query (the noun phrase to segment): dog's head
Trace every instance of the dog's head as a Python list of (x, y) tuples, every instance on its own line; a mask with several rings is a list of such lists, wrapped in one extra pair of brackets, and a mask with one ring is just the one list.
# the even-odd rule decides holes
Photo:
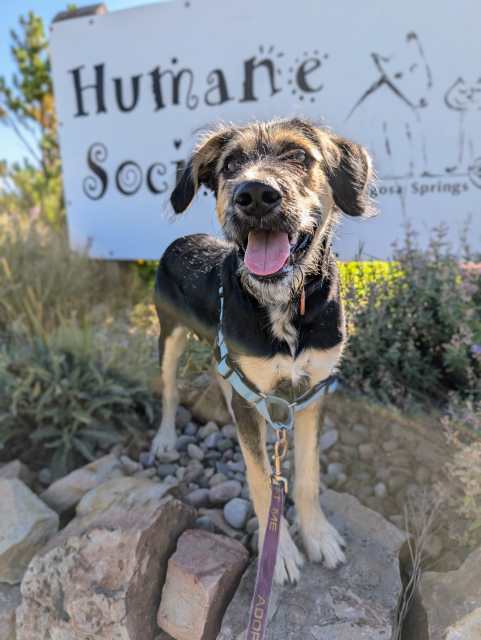
[(199, 186), (203, 184), (215, 192), (218, 218), (227, 239), (237, 245), (241, 262), (241, 277), (250, 289), (266, 298), (267, 291), (279, 298), (288, 290), (296, 273), (305, 275), (316, 270), (322, 237), (328, 235), (339, 210), (353, 216), (368, 215), (371, 211), (368, 190), (372, 175), (370, 159), (363, 148), (303, 120), (291, 119), (252, 124), (241, 127), (226, 127), (207, 134), (198, 146), (171, 196), (172, 205), (177, 213), (183, 212), (190, 204)]

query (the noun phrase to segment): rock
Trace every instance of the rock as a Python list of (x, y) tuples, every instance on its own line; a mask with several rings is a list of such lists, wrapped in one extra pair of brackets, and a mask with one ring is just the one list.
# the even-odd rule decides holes
[(234, 498), (224, 505), (224, 518), (229, 525), (236, 529), (243, 529), (251, 512), (251, 506), (249, 502), (241, 498)]
[[(399, 563), (399, 552), (407, 537), (378, 514), (363, 507), (353, 496), (327, 491), (322, 496), (321, 503), (329, 519), (347, 540), (347, 563), (334, 571), (313, 563), (307, 563), (302, 570), (300, 582), (296, 586), (282, 587), (274, 586), (269, 614), (269, 622), (266, 640), (297, 640), (301, 638), (328, 640), (386, 640), (392, 639), (398, 600), (402, 591)], [(235, 596), (227, 610), (217, 640), (241, 640), (246, 627), (249, 608), (255, 581), (256, 563), (252, 563), (242, 579)]]
[(184, 499), (188, 504), (195, 508), (200, 508), (208, 506), (210, 502), (209, 495), (209, 490), (205, 488), (201, 488), (193, 491), (186, 495)]
[(109, 454), (81, 468), (74, 471), (50, 485), (40, 496), (46, 504), (59, 513), (62, 513), (75, 506), (85, 494), (107, 480), (124, 476), (120, 460), (114, 454)]
[(213, 487), (226, 481), (227, 481), (227, 477), (222, 473), (218, 472), (219, 473), (215, 473), (210, 479), (209, 482), (209, 487)]
[(232, 440), (237, 441), (238, 437), (237, 430), (236, 426), (233, 424), (227, 424), (222, 427), (222, 433), (224, 437)]
[(48, 507), (21, 481), (17, 479), (2, 479), (0, 483), (0, 503), (1, 507), (0, 530), (0, 582), (15, 584), (20, 582), (30, 560), (41, 547), (57, 532), (59, 524), (58, 515)]
[(46, 467), (41, 469), (38, 473), (38, 480), (41, 484), (45, 485), (49, 485), (51, 483), (52, 479), (52, 474), (49, 468)]
[(204, 453), (201, 448), (194, 444), (189, 444), (187, 447), (187, 451), (189, 456), (193, 459), (201, 461), (204, 459)]
[(338, 432), (335, 428), (327, 431), (321, 436), (320, 441), (320, 451), (323, 452), (328, 450), (336, 444), (338, 440)]
[(386, 440), (382, 445), (382, 447), (386, 453), (391, 453), (395, 451), (399, 448), (399, 443), (395, 440)]
[(230, 526), (225, 520), (222, 509), (208, 509), (204, 508), (199, 510), (200, 515), (209, 518), (212, 523), (214, 524), (216, 531), (221, 533), (229, 537), (238, 540), (242, 539), (243, 532), (237, 530)]
[(207, 438), (210, 434), (211, 435), (215, 433), (218, 434), (220, 430), (218, 426), (215, 422), (211, 421), (210, 420), (207, 424), (199, 429), (198, 435), (203, 439)]
[(207, 448), (211, 449), (216, 447), (218, 442), (222, 437), (221, 433), (217, 432), (209, 434), (205, 439), (204, 442)]
[(374, 487), (374, 492), (375, 496), (379, 498), (383, 498), (387, 495), (387, 491), (386, 487), (384, 483), (380, 482), (381, 483), (377, 483)]
[(120, 456), (120, 460), (124, 473), (128, 475), (132, 475), (143, 469), (141, 465), (125, 455)]
[(214, 533), (216, 529), (214, 522), (208, 517), (208, 516), (204, 515), (197, 518), (194, 524), (195, 527), (201, 529)]
[[(178, 466), (174, 464), (164, 463), (163, 463), (158, 465), (157, 470), (159, 477), (164, 478), (169, 475), (177, 474), (176, 473)], [(155, 476), (155, 471), (154, 474)]]
[(209, 385), (200, 395), (192, 406), (192, 413), (195, 419), (202, 423), (213, 421), (219, 425), (225, 425), (232, 422), (232, 418), (226, 406), (224, 396), (220, 387), (216, 380), (212, 379)]
[(124, 477), (110, 480), (106, 482), (85, 494), (77, 506), (76, 512), (78, 516), (82, 516), (92, 512), (100, 512), (108, 509), (114, 504), (118, 504), (127, 510), (135, 506), (143, 506), (150, 502), (157, 503), (174, 488), (172, 484), (162, 484), (145, 478), (131, 477)]
[(129, 511), (114, 504), (109, 510), (75, 519), (46, 546), (30, 563), (21, 586), (23, 601), (17, 612), (17, 640), (83, 640), (90, 637), (96, 640), (153, 640), (158, 633), (155, 617), (165, 576), (168, 559), (174, 550), (177, 537), (194, 521), (194, 510), (168, 496), (159, 503), (133, 507)]
[(375, 453), (375, 446), (371, 443), (364, 443), (359, 445), (358, 449), (359, 451), (359, 456), (362, 461), (370, 461), (374, 457)]
[(405, 624), (407, 636), (421, 640), (479, 640), (481, 633), (481, 547), (469, 555), (459, 569), (445, 573), (427, 572), (421, 576), (414, 602)]
[(213, 486), (209, 491), (210, 502), (214, 505), (223, 505), (230, 500), (239, 496), (242, 490), (242, 486), (240, 482), (236, 480), (230, 480)]
[(248, 534), (251, 534), (255, 533), (258, 529), (258, 520), (257, 516), (253, 516), (253, 517), (249, 519), (246, 526), (246, 530)]
[(179, 452), (186, 451), (189, 444), (194, 443), (196, 442), (196, 438), (190, 435), (181, 435), (181, 436), (177, 438), (176, 444), (175, 447), (177, 452)]
[(159, 626), (178, 640), (211, 640), (217, 635), (224, 611), (232, 596), (248, 560), (248, 554), (245, 548), (239, 543), (226, 537), (199, 530), (191, 530), (185, 532), (179, 539), (176, 552), (169, 560), (166, 581), (162, 593), (161, 603), (157, 619)]
[(197, 433), (199, 427), (193, 422), (189, 422), (184, 428), (184, 434), (188, 436), (195, 436)]
[(175, 420), (176, 427), (182, 430), (191, 422), (192, 418), (192, 414), (188, 409), (181, 405), (180, 404), (177, 408)]
[(0, 640), (16, 640), (16, 633), (15, 629), (16, 623), (16, 610), (21, 602), (20, 586), (12, 586), (4, 584), (0, 584)]
[(13, 479), (15, 478), (20, 480), (30, 487), (34, 481), (34, 475), (32, 471), (23, 463), (17, 459), (5, 464), (0, 467), (0, 480), (5, 479)]
[(343, 444), (353, 447), (358, 447), (362, 443), (363, 443), (365, 439), (364, 435), (353, 430), (348, 430), (347, 428), (341, 432), (340, 439)]
[(344, 464), (338, 462), (334, 462), (329, 464), (327, 469), (327, 473), (337, 477), (338, 476), (345, 473), (346, 467)]
[(160, 463), (164, 463), (168, 464), (173, 463), (178, 461), (180, 457), (180, 455), (179, 451), (175, 450), (169, 450), (171, 451), (166, 451), (161, 453), (157, 455), (157, 461)]

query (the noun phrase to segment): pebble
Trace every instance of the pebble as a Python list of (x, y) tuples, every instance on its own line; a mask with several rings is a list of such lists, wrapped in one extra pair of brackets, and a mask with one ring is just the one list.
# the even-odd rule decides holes
[(358, 446), (359, 455), (360, 459), (364, 461), (369, 461), (374, 457), (375, 453), (375, 446), (371, 443), (363, 443)]
[(177, 409), (175, 421), (177, 427), (181, 430), (185, 428), (188, 423), (192, 421), (192, 414), (188, 409), (181, 405), (179, 405)]
[(150, 479), (157, 475), (157, 471), (155, 467), (150, 467), (140, 471), (135, 474), (135, 477), (140, 478), (146, 478)]
[(249, 488), (247, 483), (245, 483), (242, 489), (240, 496), (242, 498), (248, 500), (250, 499), (250, 495)]
[(178, 451), (176, 450), (172, 450), (170, 451), (166, 451), (157, 455), (157, 459), (159, 463), (171, 463), (176, 462), (180, 459), (180, 455)]
[(356, 447), (363, 443), (364, 439), (364, 436), (352, 430), (345, 430), (341, 432), (340, 439), (343, 444), (350, 446)]
[(326, 451), (333, 447), (337, 443), (339, 436), (338, 431), (334, 429), (330, 429), (332, 430), (327, 431), (321, 436), (320, 441), (320, 451)]
[(365, 426), (361, 424), (357, 424), (353, 426), (352, 430), (356, 433), (363, 437), (365, 441), (369, 438), (369, 429)]
[[(236, 462), (230, 461), (228, 463), (227, 461), (227, 465), (232, 471), (236, 472), (245, 473), (246, 469), (245, 462), (241, 461)], [(287, 467), (284, 468), (287, 470)]]
[(233, 498), (226, 503), (224, 507), (224, 518), (228, 524), (236, 529), (243, 529), (251, 512), (251, 506), (248, 501), (240, 498)]
[(204, 442), (207, 448), (211, 449), (216, 447), (219, 441), (222, 437), (220, 433), (218, 432), (217, 432), (209, 434), (205, 439)]
[(327, 469), (327, 473), (332, 475), (337, 476), (340, 474), (344, 474), (346, 469), (345, 465), (341, 463), (337, 462), (333, 462), (328, 465)]
[(387, 440), (389, 441), (385, 441), (382, 445), (383, 450), (388, 453), (393, 452), (397, 450), (399, 446), (398, 442), (395, 440)]
[(52, 481), (52, 474), (50, 470), (50, 469), (45, 467), (41, 469), (38, 473), (38, 479), (41, 484), (45, 485), (49, 485)]
[(185, 475), (186, 469), (185, 467), (178, 467), (176, 472), (176, 476), (179, 481), (181, 481), (183, 480)]
[(204, 453), (200, 447), (195, 444), (191, 443), (187, 445), (187, 451), (189, 456), (193, 459), (200, 461), (204, 460)]
[(232, 440), (228, 438), (221, 438), (217, 443), (217, 449), (220, 451), (226, 451), (233, 448), (234, 444)]
[(214, 473), (210, 479), (209, 482), (210, 487), (213, 487), (226, 481), (227, 481), (227, 477), (222, 473), (217, 472), (219, 473)]
[(188, 482), (193, 482), (200, 478), (204, 474), (204, 469), (202, 465), (199, 461), (194, 459), (189, 464), (186, 469), (186, 472), (184, 478), (185, 482), (190, 483)]
[(192, 444), (196, 443), (196, 438), (192, 436), (188, 435), (182, 435), (177, 439), (175, 447), (176, 451), (180, 452), (185, 451), (187, 450), (188, 444)]
[(247, 521), (246, 526), (246, 531), (248, 534), (252, 534), (256, 532), (258, 529), (259, 524), (257, 516), (253, 516)]
[(257, 554), (258, 553), (259, 541), (259, 536), (258, 532), (256, 532), (251, 536), (250, 543), (250, 547), (253, 554)]
[(141, 465), (137, 462), (134, 461), (126, 455), (122, 455), (120, 458), (121, 466), (122, 464), (123, 469), (127, 475), (132, 475), (136, 473), (142, 469)]
[(188, 504), (196, 508), (200, 508), (209, 506), (210, 502), (209, 495), (209, 489), (203, 488), (199, 488), (186, 495), (184, 499)]
[(185, 426), (184, 430), (184, 434), (189, 436), (193, 436), (197, 434), (198, 428), (198, 427), (195, 423), (191, 422), (190, 422)]
[(204, 439), (208, 436), (213, 433), (217, 433), (219, 432), (219, 428), (215, 422), (211, 421), (209, 421), (205, 426), (201, 427), (198, 431), (200, 438)]
[(212, 487), (209, 491), (209, 497), (212, 504), (217, 505), (223, 505), (233, 498), (237, 498), (241, 494), (242, 486), (240, 482), (235, 480), (230, 480)]
[[(157, 470), (159, 476), (162, 477), (173, 474), (176, 474), (177, 469), (177, 465), (165, 463), (162, 463), (158, 465)], [(155, 469), (154, 472), (155, 474)]]
[(378, 482), (374, 487), (374, 493), (376, 497), (380, 498), (384, 498), (387, 494), (387, 490), (386, 485), (382, 482)]
[(232, 440), (236, 440), (237, 442), (237, 429), (235, 425), (231, 424), (227, 424), (222, 427), (222, 433), (225, 438), (228, 438)]
[(335, 484), (335, 488), (338, 489), (342, 488), (346, 483), (348, 479), (346, 474), (345, 473), (341, 473), (337, 475), (337, 479)]
[(211, 533), (215, 533), (216, 528), (214, 524), (210, 519), (208, 516), (204, 515), (203, 516), (199, 516), (195, 521), (195, 527), (198, 528), (211, 532)]

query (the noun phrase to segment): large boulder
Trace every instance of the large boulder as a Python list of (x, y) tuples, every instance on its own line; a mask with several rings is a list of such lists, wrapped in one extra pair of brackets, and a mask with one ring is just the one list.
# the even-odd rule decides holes
[(417, 640), (479, 640), (481, 636), (481, 547), (468, 556), (466, 560), (458, 570), (444, 573), (432, 572), (427, 572), (422, 575), (418, 587), (413, 607), (406, 623), (406, 633)]
[(95, 512), (74, 520), (47, 545), (31, 562), (21, 585), (23, 601), (17, 612), (17, 640), (84, 640), (91, 638), (97, 640), (154, 640), (158, 631), (155, 618), (165, 577), (168, 559), (174, 550), (178, 536), (194, 522), (195, 513), (193, 509), (170, 497), (166, 497), (159, 503), (149, 503), (126, 510), (115, 503), (109, 510), (99, 513)]
[(21, 601), (20, 587), (3, 584), (0, 584), (0, 640), (16, 640), (15, 625), (16, 627), (16, 610)]
[(184, 533), (179, 540), (176, 552), (169, 561), (166, 581), (162, 594), (162, 598), (157, 620), (160, 627), (178, 640), (210, 640), (215, 637), (219, 629), (222, 616), (237, 586), (248, 561), (248, 553), (243, 545), (226, 537), (200, 530), (189, 530)]
[(232, 422), (232, 417), (228, 411), (222, 391), (215, 377), (212, 378), (208, 386), (198, 397), (191, 407), (192, 414), (197, 421), (204, 423), (212, 421), (219, 425), (225, 425)]
[(118, 457), (113, 454), (109, 454), (81, 468), (74, 471), (51, 484), (41, 495), (41, 499), (53, 509), (61, 514), (76, 506), (84, 495), (107, 480), (124, 476), (122, 464)]
[(147, 505), (149, 503), (154, 503), (158, 504), (162, 497), (175, 489), (177, 485), (165, 483), (155, 482), (146, 478), (126, 477), (109, 480), (85, 494), (78, 504), (76, 510), (77, 516), (81, 516), (94, 512), (100, 512), (108, 509), (115, 504), (127, 509), (137, 506)]
[(0, 480), (0, 503), (1, 507), (0, 528), (0, 582), (15, 584), (20, 582), (29, 562), (38, 550), (57, 532), (59, 523), (58, 515), (49, 508), (21, 481), (15, 478)]
[[(308, 563), (303, 568), (299, 585), (284, 587), (274, 586), (269, 613), (267, 640), (298, 640), (302, 638), (318, 640), (391, 640), (396, 624), (397, 607), (402, 591), (399, 563), (400, 551), (407, 539), (406, 535), (384, 519), (379, 514), (364, 507), (353, 496), (326, 491), (320, 500), (330, 521), (347, 540), (347, 563), (336, 570), (331, 570), (319, 565)], [(224, 618), (218, 640), (244, 640), (256, 574), (256, 563), (253, 563), (244, 575), (239, 588)]]

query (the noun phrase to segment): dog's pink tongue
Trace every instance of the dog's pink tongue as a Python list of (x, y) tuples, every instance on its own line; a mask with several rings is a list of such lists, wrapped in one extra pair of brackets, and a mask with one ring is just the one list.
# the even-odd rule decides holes
[(288, 259), (290, 254), (290, 246), (287, 233), (276, 231), (252, 231), (249, 233), (247, 246), (244, 258), (244, 262), (251, 273), (264, 276), (274, 274), (282, 268)]

